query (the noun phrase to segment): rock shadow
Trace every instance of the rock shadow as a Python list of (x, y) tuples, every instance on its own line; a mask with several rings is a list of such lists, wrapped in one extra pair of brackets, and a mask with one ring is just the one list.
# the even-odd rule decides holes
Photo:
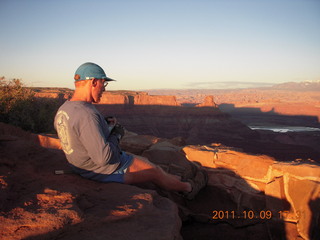
[(320, 124), (317, 116), (305, 115), (289, 115), (281, 114), (276, 112), (274, 107), (269, 111), (264, 112), (258, 107), (237, 107), (233, 104), (224, 103), (219, 105), (220, 110), (227, 113), (241, 121), (247, 125), (266, 125), (268, 126), (277, 124), (280, 125), (302, 126), (311, 127), (320, 127)]
[(209, 175), (209, 183), (207, 187), (201, 191), (194, 201), (174, 200), (181, 206), (189, 210), (189, 215), (183, 225), (181, 233), (185, 240), (194, 239), (237, 239), (282, 240), (287, 239), (286, 225), (281, 213), (290, 210), (290, 204), (285, 199), (281, 199), (266, 195), (262, 192), (254, 188), (244, 179), (231, 170), (224, 168), (220, 168), (212, 169), (206, 168)]
[(309, 233), (310, 239), (320, 239), (320, 197), (319, 197), (314, 200), (310, 200), (309, 203), (309, 207), (311, 211), (312, 215), (311, 216), (311, 224), (309, 229)]

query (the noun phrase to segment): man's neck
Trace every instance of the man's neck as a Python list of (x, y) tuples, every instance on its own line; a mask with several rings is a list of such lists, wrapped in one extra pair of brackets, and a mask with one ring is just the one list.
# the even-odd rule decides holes
[(84, 92), (80, 90), (76, 89), (71, 99), (69, 100), (72, 101), (84, 101), (90, 103), (92, 103), (92, 99), (89, 95)]

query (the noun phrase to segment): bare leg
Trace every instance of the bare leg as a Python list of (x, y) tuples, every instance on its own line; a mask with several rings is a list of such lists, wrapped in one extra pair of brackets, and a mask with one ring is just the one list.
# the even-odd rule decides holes
[(124, 178), (124, 182), (128, 184), (133, 184), (147, 182), (152, 182), (158, 186), (166, 190), (171, 191), (190, 192), (192, 189), (190, 182), (184, 182), (180, 181), (179, 177), (174, 175), (169, 174), (165, 172), (159, 167), (155, 165), (143, 157), (138, 156), (134, 156), (133, 162), (132, 163), (128, 170), (125, 174)]

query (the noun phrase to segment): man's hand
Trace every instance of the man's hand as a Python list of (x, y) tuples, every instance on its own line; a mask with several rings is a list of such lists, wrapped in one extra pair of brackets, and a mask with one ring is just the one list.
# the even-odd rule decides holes
[(117, 136), (119, 141), (121, 140), (125, 133), (124, 130), (123, 126), (122, 126), (118, 123), (117, 123), (112, 130), (111, 133), (112, 134)]
[(117, 123), (117, 119), (116, 118), (112, 116), (109, 116), (104, 119), (107, 121), (108, 125), (116, 125)]

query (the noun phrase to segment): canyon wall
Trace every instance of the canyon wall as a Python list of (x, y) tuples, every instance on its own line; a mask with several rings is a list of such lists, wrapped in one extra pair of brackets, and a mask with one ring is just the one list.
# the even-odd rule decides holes
[(320, 93), (319, 89), (320, 85), (319, 83), (314, 88), (302, 89), (304, 88), (288, 89), (267, 88), (253, 89), (208, 89), (176, 90), (153, 90), (147, 91), (151, 94), (161, 95), (166, 94), (177, 96), (177, 101), (183, 104), (185, 103), (201, 104), (206, 96), (213, 95), (215, 102), (219, 107), (226, 105), (230, 107), (224, 109), (231, 113), (234, 111), (240, 112), (239, 111), (252, 109), (253, 110), (258, 110), (262, 113), (268, 113), (268, 112), (280, 115), (287, 115), (292, 116), (296, 115), (307, 116), (314, 116), (319, 124), (320, 120)]
[(246, 125), (227, 114), (214, 107), (194, 107), (150, 105), (132, 105), (110, 104), (97, 104), (96, 107), (104, 116), (115, 116), (122, 125), (128, 130), (143, 135), (152, 135), (158, 137), (166, 138), (183, 137), (188, 144), (205, 144), (215, 142), (221, 143), (230, 146), (242, 148), (247, 152), (265, 154), (272, 156), (280, 160), (291, 161), (298, 158), (307, 159), (320, 160), (320, 153), (318, 148), (314, 141), (319, 141), (319, 136), (307, 135), (299, 135), (299, 137), (293, 136), (289, 134), (282, 134), (267, 136), (251, 129)]
[(116, 104), (129, 105), (131, 106), (136, 105), (155, 105), (176, 106), (180, 106), (180, 104), (176, 101), (176, 97), (174, 96), (156, 96), (148, 95), (147, 93), (139, 92), (129, 92), (121, 94), (117, 94), (112, 92), (104, 92), (102, 96), (101, 100), (99, 104), (111, 104), (118, 105)]

